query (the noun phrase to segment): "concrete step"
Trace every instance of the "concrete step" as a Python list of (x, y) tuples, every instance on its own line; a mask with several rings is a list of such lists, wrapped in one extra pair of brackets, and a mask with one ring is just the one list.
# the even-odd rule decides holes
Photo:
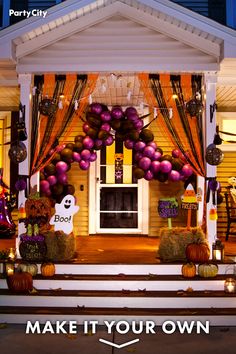
[(125, 289), (123, 291), (79, 290), (63, 290), (59, 289), (49, 290), (37, 290), (37, 292), (29, 294), (17, 294), (3, 288), (0, 292), (0, 306), (29, 306), (50, 307), (54, 306), (59, 307), (112, 307), (121, 308), (125, 307), (134, 308), (148, 308), (152, 309), (159, 308), (177, 308), (181, 309), (192, 308), (236, 308), (236, 294), (227, 294), (223, 291), (212, 291), (208, 290), (204, 291), (150, 291), (143, 289), (136, 291)]
[[(141, 275), (127, 275), (123, 274), (111, 275), (105, 275), (93, 274), (89, 275), (79, 274), (58, 274), (47, 278), (43, 277), (39, 274), (33, 278), (33, 284), (36, 289), (57, 289), (59, 288), (65, 290), (120, 290), (124, 289), (135, 290), (143, 289), (150, 290), (185, 290), (190, 287), (196, 290), (224, 290), (224, 282), (227, 276), (228, 275), (219, 275), (213, 278), (200, 278), (199, 276), (189, 279), (179, 275), (157, 275), (153, 274)], [(7, 289), (7, 284), (6, 279), (2, 278), (0, 281), (0, 289)]]
[(166, 320), (170, 320), (174, 322), (179, 321), (200, 321), (203, 323), (210, 322), (210, 326), (236, 326), (236, 308), (197, 308), (195, 307), (186, 309), (170, 308), (157, 308), (153, 309), (143, 308), (135, 308), (89, 307), (78, 307), (80, 308), (67, 307), (63, 308), (59, 307), (36, 307), (0, 306), (1, 322), (12, 323), (22, 323), (26, 324), (27, 320), (33, 322), (38, 321), (42, 324), (49, 320), (53, 323), (57, 321), (76, 321), (79, 325), (83, 325), (85, 321), (96, 320), (100, 325), (104, 325), (104, 321), (110, 321), (115, 320), (116, 322), (125, 320), (130, 323), (133, 321), (154, 321), (157, 326), (161, 326)]

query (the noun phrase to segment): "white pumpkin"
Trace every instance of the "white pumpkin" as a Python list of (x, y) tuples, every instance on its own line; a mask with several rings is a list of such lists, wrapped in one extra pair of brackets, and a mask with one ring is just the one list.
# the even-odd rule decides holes
[(34, 276), (38, 273), (38, 269), (37, 264), (33, 263), (20, 263), (17, 268), (20, 272), (27, 272), (31, 274), (33, 276)]
[(214, 277), (218, 274), (218, 266), (215, 264), (200, 264), (198, 267), (198, 275), (201, 277), (207, 278)]

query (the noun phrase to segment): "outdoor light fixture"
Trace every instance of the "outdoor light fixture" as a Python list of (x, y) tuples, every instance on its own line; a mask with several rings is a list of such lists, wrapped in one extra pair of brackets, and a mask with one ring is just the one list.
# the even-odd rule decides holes
[(236, 291), (236, 282), (234, 278), (226, 278), (224, 285), (224, 291), (227, 293), (235, 293)]
[(216, 240), (212, 245), (212, 257), (213, 261), (219, 261), (223, 262), (224, 260), (224, 246), (222, 242), (218, 239), (216, 239)]
[(12, 261), (7, 261), (5, 264), (5, 275), (8, 276), (9, 276), (14, 274), (15, 266), (14, 262)]

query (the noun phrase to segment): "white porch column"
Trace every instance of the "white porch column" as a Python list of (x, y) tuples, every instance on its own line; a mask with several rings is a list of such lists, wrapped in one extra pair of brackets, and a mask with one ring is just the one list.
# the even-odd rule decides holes
[[(32, 74), (19, 74), (18, 80), (20, 87), (20, 101), (23, 106), (25, 106), (25, 124), (28, 136), (28, 139), (23, 143), (26, 145), (27, 153), (27, 158), (23, 162), (19, 163), (18, 171), (19, 175), (29, 175), (30, 163), (30, 145), (31, 123), (31, 100), (32, 78)], [(25, 191), (20, 191), (18, 197), (18, 206), (19, 208), (22, 204), (25, 205), (26, 198), (25, 197)], [(23, 223), (18, 223), (18, 236), (24, 232), (25, 232), (25, 227)], [(20, 237), (16, 238), (16, 242), (17, 256), (19, 257), (18, 247), (19, 243), (19, 238)]]
[[(205, 76), (206, 93), (205, 110), (205, 148), (210, 144), (214, 143), (213, 142), (216, 129), (216, 111), (211, 118), (211, 111), (210, 107), (215, 103), (216, 99), (216, 89), (217, 77), (216, 73), (206, 73)], [(212, 243), (213, 243), (217, 233), (217, 222), (209, 219), (209, 212), (213, 205), (212, 202), (212, 195), (211, 195), (209, 203), (207, 203), (206, 211), (206, 215), (207, 237), (211, 248)], [(210, 165), (206, 162), (206, 177), (215, 177), (217, 171), (215, 166)]]

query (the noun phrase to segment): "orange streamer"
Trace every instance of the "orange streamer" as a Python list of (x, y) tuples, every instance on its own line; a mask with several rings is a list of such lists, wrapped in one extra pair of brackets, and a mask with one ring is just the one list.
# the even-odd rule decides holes
[[(49, 117), (42, 116), (41, 114), (39, 118), (40, 122), (39, 131), (38, 141), (36, 146), (36, 150), (34, 154), (33, 164), (32, 169), (32, 173), (35, 173), (40, 170), (44, 168), (53, 158), (55, 153), (49, 157), (45, 162), (44, 159), (48, 154), (60, 130), (61, 124), (69, 106), (69, 102), (63, 101), (63, 109), (58, 109), (56, 114), (54, 128), (50, 136), (48, 144), (42, 155), (38, 160), (38, 155), (47, 124)], [(81, 119), (81, 117), (88, 104), (88, 97), (93, 91), (97, 82), (98, 74), (88, 74), (88, 79), (84, 91), (80, 100), (78, 109), (73, 114), (73, 116), (60, 144), (66, 142), (73, 128), (78, 117)], [(43, 95), (46, 96), (47, 94), (49, 98), (53, 96), (55, 85), (55, 74), (45, 74), (44, 79)], [(72, 96), (75, 86), (77, 78), (77, 74), (67, 74), (63, 93), (66, 98)], [(37, 166), (35, 165), (37, 160)]]

